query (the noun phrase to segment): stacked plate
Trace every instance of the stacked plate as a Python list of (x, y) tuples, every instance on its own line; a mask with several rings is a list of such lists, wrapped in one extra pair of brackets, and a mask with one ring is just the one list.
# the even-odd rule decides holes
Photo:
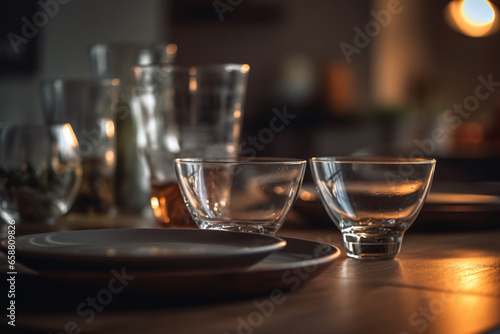
[[(341, 254), (338, 248), (327, 244), (297, 239), (247, 233), (188, 229), (110, 229), (103, 230), (67, 231), (28, 235), (16, 238), (16, 261), (32, 270), (29, 275), (43, 278), (53, 282), (92, 288), (107, 286), (114, 277), (131, 278), (127, 285), (126, 293), (151, 293), (185, 294), (206, 293), (214, 294), (231, 291), (241, 293), (262, 293), (278, 289), (290, 289), (296, 282), (287, 276), (299, 270), (307, 270), (309, 279), (320, 273)], [(4, 240), (1, 248), (5, 253), (8, 245)]]

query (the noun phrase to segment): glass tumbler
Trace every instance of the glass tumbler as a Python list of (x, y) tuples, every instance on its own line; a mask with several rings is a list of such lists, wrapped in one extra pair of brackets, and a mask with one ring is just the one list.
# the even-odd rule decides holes
[(97, 79), (119, 79), (122, 83), (122, 93), (129, 93), (134, 84), (134, 76), (132, 71), (132, 67), (137, 66), (144, 66), (156, 64), (170, 64), (174, 62), (177, 52), (177, 45), (173, 43), (141, 44), (122, 43), (96, 43), (89, 46), (89, 53), (92, 76)]
[(1, 128), (0, 143), (0, 216), (3, 221), (12, 221), (26, 223), (39, 223), (52, 224), (63, 214), (67, 212), (71, 206), (81, 183), (82, 173), (78, 151), (78, 142), (69, 124), (40, 125), (20, 124), (3, 124)]
[(198, 158), (235, 158), (238, 154), (238, 148), (249, 66), (244, 64), (225, 64), (196, 67), (160, 66), (143, 66), (134, 68), (137, 82), (132, 98), (132, 107), (140, 116), (141, 138), (149, 166), (151, 181), (151, 206), (160, 225), (175, 227), (195, 227), (183, 201), (176, 179), (174, 169), (174, 159), (183, 157)]
[(70, 212), (76, 215), (94, 215), (105, 216), (114, 214), (114, 196), (115, 162), (116, 148), (114, 114), (113, 104), (118, 98), (119, 87), (117, 82), (106, 80), (57, 80), (44, 80), (40, 86), (41, 101), (46, 123), (51, 124), (64, 122), (71, 124), (79, 143), (78, 151), (82, 159), (83, 181), (74, 204)]
[(434, 159), (416, 159), (369, 157), (323, 157), (310, 159), (314, 181), (322, 202), (327, 212), (342, 234), (347, 256), (358, 259), (382, 259), (395, 257), (400, 251), (403, 235), (413, 222), (422, 208), (431, 185), (436, 162)]
[(148, 168), (145, 159), (138, 146), (138, 137), (141, 130), (137, 123), (137, 117), (130, 108), (130, 98), (135, 82), (133, 68), (135, 66), (169, 64), (174, 62), (177, 51), (177, 45), (173, 43), (160, 42), (152, 44), (132, 43), (97, 43), (89, 46), (89, 57), (92, 77), (98, 79), (114, 80), (120, 82), (120, 91), (119, 98), (114, 105), (116, 116), (115, 120), (117, 144), (116, 157), (116, 164), (115, 200), (117, 208), (120, 212), (136, 214), (142, 212), (149, 202), (150, 182), (147, 174)]

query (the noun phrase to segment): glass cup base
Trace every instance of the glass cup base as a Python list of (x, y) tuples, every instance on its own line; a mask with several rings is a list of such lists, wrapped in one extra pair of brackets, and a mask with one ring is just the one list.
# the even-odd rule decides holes
[(402, 235), (368, 236), (350, 233), (344, 233), (343, 237), (345, 249), (348, 257), (361, 260), (393, 259), (400, 251), (402, 239)]
[(279, 226), (273, 225), (263, 225), (247, 223), (222, 222), (221, 222), (197, 222), (197, 224), (200, 229), (215, 230), (233, 231), (238, 232), (257, 233), (270, 235), (274, 235), (279, 228)]

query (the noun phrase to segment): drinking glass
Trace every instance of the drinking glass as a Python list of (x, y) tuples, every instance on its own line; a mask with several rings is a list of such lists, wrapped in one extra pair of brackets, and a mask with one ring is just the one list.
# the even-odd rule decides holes
[(249, 66), (244, 64), (225, 64), (196, 67), (160, 66), (143, 66), (134, 68), (137, 82), (132, 99), (132, 107), (140, 116), (141, 137), (150, 172), (151, 182), (151, 204), (159, 225), (177, 227), (195, 226), (189, 217), (176, 181), (173, 162), (175, 158), (189, 157), (224, 158), (235, 158), (238, 154), (238, 147)]
[(71, 206), (80, 185), (82, 172), (78, 152), (78, 142), (69, 124), (39, 125), (5, 124), (1, 126), (0, 145), (0, 217), (5, 221), (46, 223), (53, 224), (59, 216), (66, 213)]
[(114, 211), (114, 185), (116, 145), (115, 140), (115, 129), (113, 105), (118, 97), (119, 83), (107, 80), (57, 80), (44, 80), (40, 86), (41, 100), (46, 124), (65, 123), (70, 123), (75, 133), (79, 143), (78, 151), (82, 159), (83, 177), (82, 185), (70, 213), (78, 215), (112, 215)]
[(177, 47), (175, 43), (166, 43), (146, 44), (108, 43), (97, 43), (90, 45), (89, 49), (90, 63), (92, 76), (97, 79), (119, 79), (122, 83), (122, 92), (129, 93), (134, 84), (134, 76), (132, 71), (132, 67), (137, 66), (144, 66), (156, 64), (170, 64), (174, 62), (177, 51)]
[(149, 203), (150, 184), (147, 175), (148, 168), (145, 159), (138, 146), (138, 134), (142, 129), (138, 127), (137, 118), (130, 108), (130, 96), (135, 83), (133, 67), (140, 65), (167, 64), (173, 63), (177, 52), (177, 46), (172, 43), (138, 44), (123, 43), (97, 43), (89, 46), (90, 65), (93, 78), (120, 81), (119, 101), (114, 105), (116, 116), (115, 121), (117, 141), (116, 162), (115, 202), (118, 209), (122, 212), (137, 214), (141, 212)]
[(192, 217), (200, 229), (210, 229), (256, 233), (273, 234), (281, 227), (296, 198), (302, 182), (307, 162), (306, 160), (274, 158), (201, 159), (186, 158), (175, 160), (176, 174), (185, 203)]
[(416, 159), (369, 157), (323, 157), (310, 159), (314, 181), (322, 202), (330, 217), (342, 233), (347, 256), (358, 259), (382, 259), (395, 257), (400, 251), (403, 235), (413, 222), (420, 211), (431, 186), (436, 161), (432, 159)]

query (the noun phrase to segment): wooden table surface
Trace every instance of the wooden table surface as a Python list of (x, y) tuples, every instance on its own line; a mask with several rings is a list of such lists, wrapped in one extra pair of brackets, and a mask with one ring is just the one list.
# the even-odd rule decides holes
[[(79, 333), (63, 327), (72, 319), (77, 322), (82, 333), (247, 333), (444, 333), (463, 333), (500, 332), (500, 229), (447, 233), (417, 233), (411, 231), (405, 236), (401, 253), (395, 260), (363, 261), (346, 258), (341, 241), (340, 233), (333, 227), (329, 229), (305, 228), (283, 229), (277, 234), (318, 241), (327, 242), (337, 246), (342, 250), (342, 255), (323, 273), (312, 280), (303, 283), (297, 291), (288, 292), (276, 303), (270, 303), (271, 296), (262, 296), (228, 301), (183, 303), (179, 306), (144, 308), (114, 308), (97, 313), (94, 319), (88, 323), (79, 318), (74, 309), (51, 311), (44, 309), (43, 303), (33, 311), (17, 314), (16, 323), (18, 328), (28, 329), (27, 333), (51, 332), (56, 333)], [(259, 310), (258, 304), (268, 306)]]

